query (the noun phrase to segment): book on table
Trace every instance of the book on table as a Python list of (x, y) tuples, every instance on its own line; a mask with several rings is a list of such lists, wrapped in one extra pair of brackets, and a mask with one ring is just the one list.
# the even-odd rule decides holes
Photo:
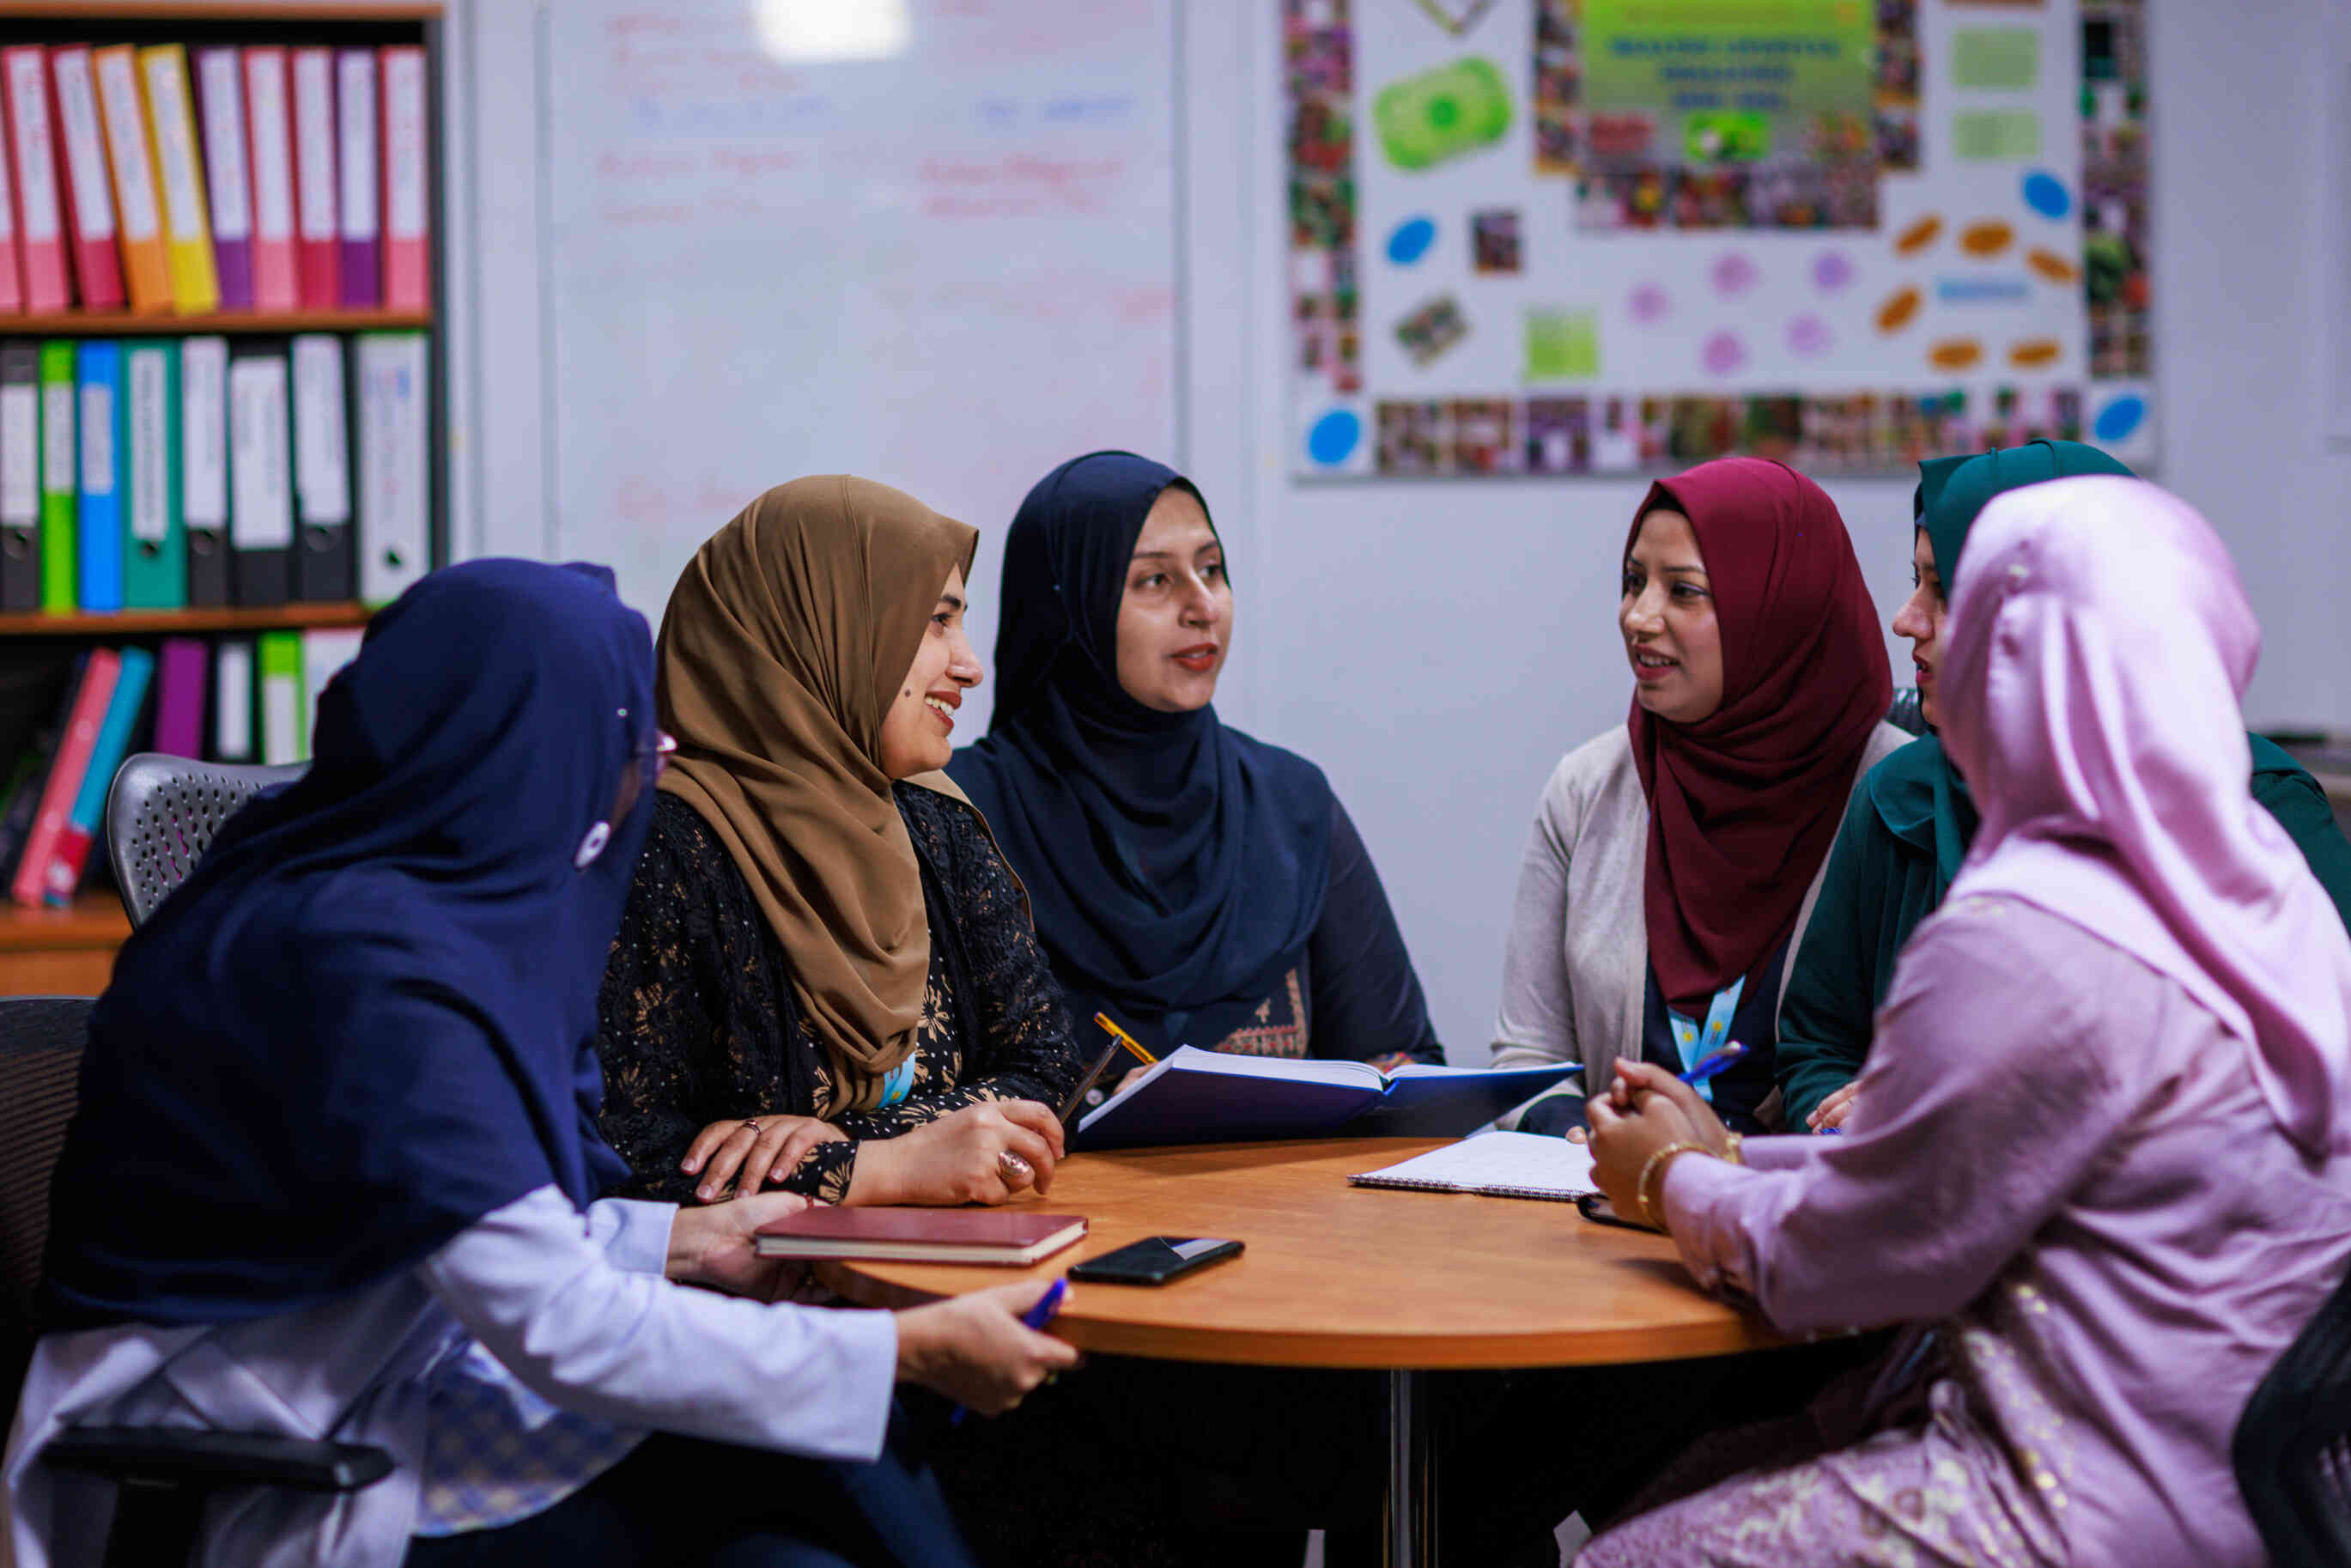
[(1010, 1209), (964, 1209), (814, 1207), (762, 1225), (755, 1233), (755, 1249), (762, 1258), (834, 1259), (1025, 1266), (1067, 1248), (1085, 1237), (1089, 1223), (1084, 1217)]
[(1334, 1136), (1460, 1135), (1482, 1125), (1583, 1069), (1577, 1062), (1499, 1070), (1410, 1064), (1384, 1071), (1357, 1061), (1257, 1057), (1205, 1051), (1186, 1045), (1141, 1072), (1079, 1123), (1069, 1145), (1085, 1150)]
[(1386, 1167), (1351, 1175), (1348, 1181), (1360, 1186), (1568, 1202), (1598, 1192), (1590, 1146), (1562, 1137), (1496, 1131), (1461, 1140)]

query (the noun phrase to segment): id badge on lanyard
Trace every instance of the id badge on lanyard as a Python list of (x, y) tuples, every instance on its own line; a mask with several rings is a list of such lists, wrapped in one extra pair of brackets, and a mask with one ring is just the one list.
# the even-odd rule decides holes
[[(1726, 1043), (1745, 981), (1744, 976), (1711, 998), (1703, 1027), (1668, 1008), (1666, 1013), (1672, 1036), (1687, 1071)], [(1702, 1100), (1711, 1104), (1712, 1079), (1697, 1082), (1694, 1087)]]

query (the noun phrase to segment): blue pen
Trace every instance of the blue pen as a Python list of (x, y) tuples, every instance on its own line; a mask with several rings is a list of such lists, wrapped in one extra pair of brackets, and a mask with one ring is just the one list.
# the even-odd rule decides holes
[(1733, 1041), (1707, 1055), (1677, 1076), (1682, 1082), (1693, 1084), (1712, 1078), (1733, 1065), (1748, 1052), (1743, 1043)]
[[(1023, 1324), (1033, 1331), (1042, 1332), (1056, 1314), (1067, 1292), (1067, 1278), (1058, 1278), (1021, 1318)], [(950, 1426), (960, 1426), (968, 1414), (967, 1408), (958, 1405), (950, 1416)]]

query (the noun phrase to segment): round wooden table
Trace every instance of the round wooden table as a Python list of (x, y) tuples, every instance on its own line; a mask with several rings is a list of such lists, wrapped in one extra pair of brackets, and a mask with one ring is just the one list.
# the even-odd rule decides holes
[(819, 1276), (836, 1291), (868, 1305), (900, 1307), (1022, 1279), (1050, 1280), (1076, 1262), (1151, 1235), (1234, 1238), (1247, 1244), (1243, 1255), (1157, 1288), (1076, 1283), (1052, 1329), (1085, 1350), (1174, 1360), (1308, 1367), (1382, 1369), (1389, 1374), (1388, 1539), (1394, 1565), (1431, 1562), (1433, 1507), (1420, 1375), (1426, 1370), (1605, 1364), (1720, 1355), (1784, 1343), (1761, 1319), (1699, 1293), (1665, 1237), (1584, 1221), (1571, 1204), (1352, 1186), (1345, 1176), (1392, 1164), (1449, 1140), (1347, 1139), (1196, 1146), (1072, 1155), (1059, 1167), (1050, 1195), (1023, 1200), (1045, 1211), (1087, 1216), (1091, 1229), (1082, 1243), (1026, 1270), (861, 1261), (820, 1264)]

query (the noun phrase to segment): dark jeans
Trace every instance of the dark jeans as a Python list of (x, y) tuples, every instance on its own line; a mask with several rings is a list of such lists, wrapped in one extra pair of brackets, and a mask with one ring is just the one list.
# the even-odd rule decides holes
[(674, 1436), (655, 1435), (587, 1487), (545, 1512), (501, 1528), (413, 1541), (404, 1562), (409, 1568), (970, 1568), (973, 1562), (927, 1466), (910, 1462), (898, 1444), (895, 1422), (891, 1444), (874, 1464), (825, 1462)]

